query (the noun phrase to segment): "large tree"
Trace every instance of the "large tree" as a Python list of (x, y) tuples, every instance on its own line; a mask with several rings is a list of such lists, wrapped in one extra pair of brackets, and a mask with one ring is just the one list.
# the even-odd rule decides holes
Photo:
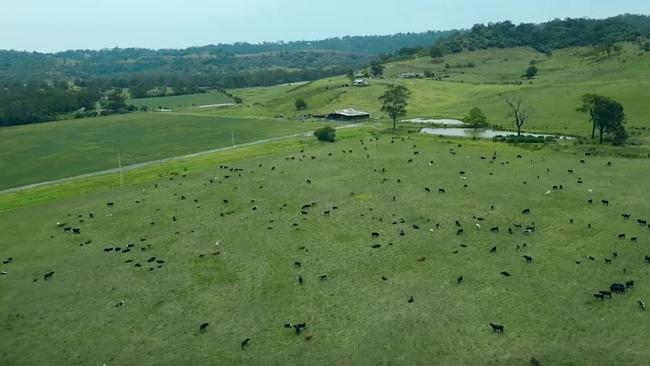
[(623, 125), (625, 121), (625, 116), (623, 106), (619, 103), (609, 98), (600, 101), (593, 106), (593, 117), (596, 122), (596, 125), (599, 131), (599, 143), (602, 144), (603, 142), (604, 133), (612, 133), (616, 135), (620, 138), (620, 136), (625, 135)]
[(583, 95), (581, 99), (582, 104), (577, 110), (577, 111), (589, 114), (589, 118), (592, 124), (592, 133), (591, 138), (595, 140), (595, 134), (597, 127), (597, 123), (594, 117), (594, 106), (599, 103), (602, 103), (608, 100), (610, 98), (596, 94), (589, 93)]
[(370, 66), (372, 75), (376, 77), (382, 76), (384, 72), (385, 68), (385, 66), (379, 61), (372, 61)]
[(487, 119), (480, 108), (476, 107), (475, 107), (470, 110), (469, 115), (464, 118), (463, 121), (469, 124), (473, 127), (478, 128), (483, 127), (487, 125)]
[(396, 123), (399, 118), (406, 115), (406, 106), (408, 105), (407, 101), (410, 95), (410, 91), (406, 87), (401, 85), (391, 84), (387, 88), (383, 95), (378, 98), (382, 102), (381, 111), (386, 112), (393, 121), (393, 129), (396, 129)]
[(307, 107), (307, 102), (302, 98), (297, 98), (294, 103), (296, 108), (298, 111), (305, 110)]
[(528, 108), (524, 105), (520, 97), (512, 97), (506, 99), (506, 103), (510, 108), (511, 112), (513, 115), (514, 121), (517, 131), (518, 136), (521, 135), (521, 130), (523, 126), (527, 121), (529, 116)]
[(346, 74), (346, 76), (350, 82), (350, 84), (353, 84), (355, 79), (355, 75), (353, 70), (348, 70)]

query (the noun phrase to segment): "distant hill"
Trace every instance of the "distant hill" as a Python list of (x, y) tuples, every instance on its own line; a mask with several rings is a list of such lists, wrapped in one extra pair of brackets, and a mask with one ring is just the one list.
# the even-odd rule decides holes
[[(258, 44), (242, 43), (212, 45), (182, 49), (165, 49), (155, 50), (139, 48), (120, 48), (96, 50), (72, 50), (54, 53), (46, 53), (11, 51), (0, 51), (0, 85), (10, 85), (14, 83), (81, 78), (147, 78), (158, 84), (174, 84), (178, 78), (201, 77), (205, 86), (215, 86), (219, 84), (225, 87), (260, 85), (269, 85), (307, 79), (313, 79), (341, 72), (345, 69), (362, 67), (381, 54), (390, 54), (403, 47), (429, 47), (437, 40), (452, 33), (431, 31), (422, 33), (405, 33), (381, 36), (347, 36), (315, 41), (271, 42)], [(122, 84), (131, 84), (123, 80)]]
[(626, 14), (604, 19), (569, 18), (562, 20), (558, 19), (539, 24), (523, 23), (516, 25), (509, 21), (476, 25), (466, 32), (455, 32), (450, 36), (437, 42), (437, 46), (447, 53), (456, 53), (465, 50), (470, 50), (492, 48), (506, 48), (527, 46), (546, 53), (562, 48), (584, 46), (610, 46), (617, 42), (642, 41), (650, 37), (650, 17), (645, 15), (636, 15)]

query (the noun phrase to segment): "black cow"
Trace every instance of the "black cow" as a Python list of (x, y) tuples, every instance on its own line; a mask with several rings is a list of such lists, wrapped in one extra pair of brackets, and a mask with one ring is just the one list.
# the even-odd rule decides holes
[(600, 293), (597, 293), (593, 295), (596, 299), (603, 300), (604, 300), (604, 295)]
[(425, 192), (431, 192), (431, 189), (427, 187), (425, 187)]
[(647, 224), (647, 220), (643, 219), (637, 219), (637, 222), (642, 225), (646, 225)]
[(247, 347), (249, 346), (251, 338), (247, 338), (245, 339), (241, 342), (241, 349), (243, 350)]
[(49, 272), (45, 274), (44, 275), (44, 280), (47, 280), (52, 279), (53, 275), (56, 272), (52, 271), (50, 272)]
[(612, 293), (611, 291), (607, 291), (601, 290), (598, 292), (604, 296), (604, 297), (608, 297), (610, 298), (612, 297)]
[(528, 208), (527, 208), (523, 210), (522, 211), (521, 213), (525, 215), (530, 213), (530, 209)]
[(462, 275), (457, 278), (457, 283), (460, 284), (464, 281), (463, 277)]
[(506, 277), (510, 277), (511, 275), (510, 273), (506, 271), (502, 271), (501, 273), (500, 271), (500, 274)]
[(650, 256), (646, 255), (645, 257), (645, 261), (649, 263), (650, 263)]
[(626, 286), (623, 284), (618, 283), (614, 283), (610, 286), (610, 290), (614, 293), (624, 293), (626, 290)]
[(495, 227), (493, 227), (489, 230), (494, 233), (498, 233), (499, 231), (499, 227), (497, 226)]
[(533, 257), (526, 255), (521, 256), (525, 259), (527, 263), (532, 263), (533, 259)]
[(627, 220), (628, 219), (632, 216), (631, 215), (630, 213), (625, 213), (621, 215), (623, 218)]
[(199, 331), (202, 332), (206, 332), (209, 325), (210, 324), (206, 322), (201, 324), (200, 323)]
[(628, 280), (630, 281), (626, 281), (625, 286), (626, 286), (626, 290), (628, 290), (634, 287), (634, 281), (632, 280)]
[(504, 331), (504, 326), (502, 325), (491, 323), (489, 323), (492, 328), (493, 332), (498, 333), (503, 333)]
[(456, 235), (462, 235), (464, 233), (464, 229), (458, 229)]
[(380, 236), (381, 235), (377, 232), (372, 232), (371, 235), (372, 238), (376, 238)]
[(607, 206), (609, 205), (609, 201), (607, 200), (601, 200), (602, 204), (606, 206)]
[(327, 274), (323, 274), (321, 275), (320, 276), (320, 280), (327, 280)]
[(496, 245), (492, 247), (489, 251), (491, 253), (496, 253), (497, 249), (497, 246)]
[(445, 189), (443, 188), (439, 188), (438, 191), (438, 193), (446, 193)]
[(413, 296), (410, 296), (408, 300), (408, 303), (413, 303), (414, 301), (414, 300)]
[(301, 275), (299, 275), (298, 278), (299, 284), (302, 285), (303, 283), (303, 279)]
[(300, 331), (305, 329), (306, 327), (306, 323), (296, 323), (298, 324), (294, 324), (293, 326), (295, 330), (297, 335), (300, 334)]
[(113, 207), (114, 205), (114, 203), (112, 202), (107, 202), (107, 207)]

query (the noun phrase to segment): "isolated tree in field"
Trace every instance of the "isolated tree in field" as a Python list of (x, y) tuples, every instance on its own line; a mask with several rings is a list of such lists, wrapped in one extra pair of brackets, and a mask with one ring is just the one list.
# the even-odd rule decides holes
[(469, 123), (471, 126), (476, 128), (485, 126), (487, 123), (487, 119), (480, 108), (476, 107), (475, 107), (470, 110), (469, 115), (464, 118), (464, 122)]
[(320, 128), (315, 131), (314, 134), (320, 142), (321, 141), (334, 142), (335, 140), (335, 129), (329, 126), (325, 126), (325, 127)]
[(372, 75), (376, 77), (382, 76), (384, 72), (385, 68), (385, 66), (378, 61), (372, 61), (370, 66)]
[(305, 100), (301, 98), (299, 98), (295, 100), (295, 106), (297, 110), (301, 111), (306, 109), (307, 108), (307, 104)]
[(603, 103), (610, 98), (603, 96), (591, 93), (582, 95), (582, 104), (577, 110), (577, 111), (589, 114), (589, 118), (592, 124), (592, 133), (591, 138), (595, 140), (595, 134), (597, 127), (597, 123), (594, 117), (594, 108), (596, 104)]
[(532, 65), (528, 67), (524, 75), (525, 78), (531, 79), (535, 77), (538, 72), (538, 70), (536, 66), (532, 66)]
[(355, 79), (354, 73), (353, 70), (348, 70), (346, 74), (346, 76), (351, 84), (353, 84)]
[(512, 97), (505, 100), (510, 109), (513, 116), (515, 125), (517, 129), (517, 135), (520, 136), (521, 134), (521, 130), (523, 126), (527, 121), (529, 116), (527, 107), (523, 103), (520, 97)]
[(387, 87), (387, 88), (383, 95), (378, 98), (382, 104), (381, 111), (387, 113), (393, 122), (393, 129), (396, 129), (396, 123), (399, 118), (406, 115), (406, 106), (408, 105), (407, 101), (410, 95), (410, 92), (405, 86), (392, 84)]
[(605, 100), (600, 101), (593, 106), (593, 114), (599, 133), (599, 143), (602, 144), (603, 142), (604, 133), (609, 133), (618, 134), (619, 139), (628, 134), (624, 130), (625, 116), (623, 106), (619, 103), (607, 97)]

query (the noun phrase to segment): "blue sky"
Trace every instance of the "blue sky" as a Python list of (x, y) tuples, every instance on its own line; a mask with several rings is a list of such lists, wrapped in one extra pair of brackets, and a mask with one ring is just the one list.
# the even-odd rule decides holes
[(400, 0), (227, 0), (0, 0), (0, 49), (51, 51), (70, 49), (97, 49), (111, 47), (181, 48), (214, 43), (308, 40), (347, 35), (387, 34), (470, 27), (474, 24), (495, 21), (510, 20), (516, 23), (546, 21), (554, 18), (579, 17), (601, 18), (624, 13), (650, 14), (650, 0), (534, 0)]

